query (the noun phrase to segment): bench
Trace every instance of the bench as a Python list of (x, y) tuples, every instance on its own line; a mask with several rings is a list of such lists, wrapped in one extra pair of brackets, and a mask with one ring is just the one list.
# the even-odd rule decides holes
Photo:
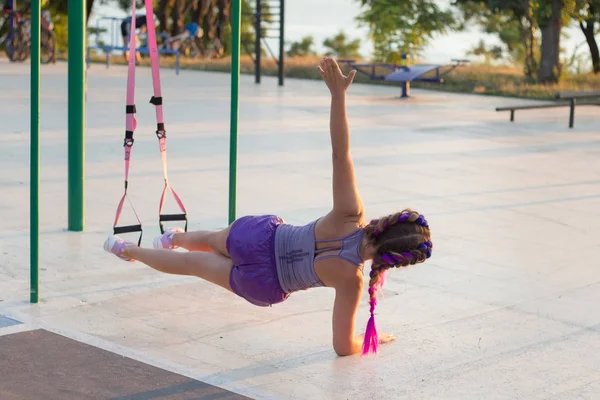
[[(515, 111), (520, 110), (542, 109), (547, 108), (568, 107), (570, 108), (569, 121), (569, 128), (574, 128), (575, 110), (576, 105), (585, 106), (593, 105), (596, 106), (600, 106), (600, 91), (578, 91), (576, 92), (573, 91), (569, 92), (561, 92), (556, 94), (555, 97), (558, 101), (544, 104), (529, 105), (513, 106), (497, 107), (496, 112), (506, 111), (510, 111), (510, 121), (514, 123), (514, 117)], [(594, 99), (583, 102), (576, 102), (579, 98), (586, 99)]]

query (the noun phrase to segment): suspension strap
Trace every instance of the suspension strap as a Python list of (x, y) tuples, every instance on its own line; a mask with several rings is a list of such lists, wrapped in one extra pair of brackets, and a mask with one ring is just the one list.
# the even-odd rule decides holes
[[(162, 234), (164, 230), (163, 222), (172, 221), (185, 221), (185, 231), (187, 231), (188, 223), (187, 212), (180, 198), (169, 184), (167, 172), (166, 138), (167, 138), (164, 121), (163, 110), (163, 100), (161, 91), (159, 61), (156, 37), (153, 7), (153, 1), (146, 0), (145, 5), (147, 18), (148, 42), (151, 64), (154, 94), (149, 102), (155, 106), (157, 126), (156, 134), (159, 141), (159, 146), (162, 162), (162, 166), (165, 185), (161, 196), (159, 208), (159, 225)], [(175, 200), (181, 210), (181, 214), (171, 214), (163, 215), (162, 213), (167, 191), (169, 191)]]
[[(136, 24), (135, 17), (135, 1), (133, 1), (132, 12), (132, 19), (130, 27), (130, 42), (129, 46), (130, 52), (128, 67), (126, 103), (126, 126), (124, 142), (125, 177), (124, 186), (124, 193), (118, 205), (113, 226), (114, 235), (125, 233), (140, 232), (140, 236), (138, 240), (138, 245), (141, 245), (143, 231), (141, 222), (132, 204), (127, 195), (131, 154), (134, 141), (133, 137), (137, 124), (134, 114), (136, 113), (135, 98), (135, 50), (136, 46), (135, 35)], [(127, 199), (139, 224), (120, 227), (118, 225), (122, 212), (125, 199)], [(133, 54), (130, 50), (133, 49)]]

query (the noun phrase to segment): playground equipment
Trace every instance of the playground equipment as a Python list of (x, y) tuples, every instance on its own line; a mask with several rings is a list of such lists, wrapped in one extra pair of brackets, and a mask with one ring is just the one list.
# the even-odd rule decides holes
[[(390, 82), (397, 82), (401, 83), (402, 93), (401, 98), (410, 98), (410, 92), (411, 82), (444, 83), (443, 77), (455, 69), (470, 62), (469, 60), (453, 59), (451, 65), (426, 64), (408, 65), (408, 54), (402, 54), (402, 59), (407, 60), (406, 64), (374, 63), (357, 63), (353, 60), (347, 59), (337, 61), (348, 66), (367, 76), (372, 80), (378, 80)], [(423, 76), (433, 71), (434, 77), (427, 77)], [(449, 68), (443, 72), (442, 68)]]
[[(31, 26), (33, 27), (31, 35), (31, 43), (32, 47), (31, 54), (30, 81), (30, 191), (30, 303), (37, 303), (39, 299), (39, 221), (40, 151), (40, 123), (39, 119), (40, 97), (40, 69), (41, 59), (40, 55), (41, 35), (41, 0), (32, 0), (31, 5)], [(71, 99), (69, 97), (69, 113), (71, 110)], [(69, 79), (69, 87), (71, 82)]]
[[(278, 82), (279, 86), (284, 86), (284, 60), (285, 56), (284, 47), (284, 11), (285, 0), (256, 0), (254, 10), (247, 13), (253, 15), (254, 19), (255, 41), (253, 51), (250, 51), (250, 43), (243, 43), (245, 49), (252, 59), (255, 66), (255, 83), (261, 83), (261, 67), (262, 45), (264, 45), (273, 59), (277, 63), (278, 71)], [(277, 39), (279, 46), (279, 55), (277, 58), (266, 40), (267, 39)]]
[[(566, 107), (570, 107), (569, 120), (569, 128), (574, 128), (575, 110), (576, 105), (583, 106), (600, 106), (600, 91), (578, 91), (576, 92), (561, 92), (556, 94), (555, 97), (558, 101), (543, 104), (525, 105), (517, 106), (497, 107), (496, 112), (506, 111), (510, 111), (510, 121), (514, 123), (515, 115), (515, 111), (520, 110), (526, 110), (552, 108)], [(576, 99), (587, 99), (584, 102), (578, 103)]]
[[(68, 226), (69, 231), (84, 231), (84, 202), (85, 120), (85, 61), (85, 32), (86, 0), (68, 2), (68, 27), (70, 38), (68, 45), (69, 60), (68, 65)], [(39, 299), (39, 206), (40, 164), (40, 77), (41, 51), (41, 0), (31, 0), (31, 43), (30, 86), (30, 303), (38, 303)]]
[[(68, 2), (68, 29), (70, 37), (68, 48), (68, 230), (80, 232), (84, 230), (85, 216), (84, 180), (85, 176), (85, 93), (86, 49), (85, 45), (86, 9), (86, 0)], [(31, 63), (30, 86), (30, 303), (39, 303), (39, 238), (40, 130), (39, 118), (40, 114), (40, 84), (41, 0), (31, 0)], [(236, 207), (237, 149), (239, 106), (240, 48), (241, 0), (232, 0), (231, 24), (232, 28), (232, 44), (230, 143), (229, 206), (229, 222), (235, 221)]]
[[(91, 51), (94, 50), (102, 51), (106, 57), (105, 63), (108, 70), (110, 63), (110, 57), (114, 51), (123, 52), (128, 51), (130, 46), (126, 46), (118, 44), (122, 41), (120, 28), (123, 18), (111, 17), (99, 17), (96, 21), (96, 33), (100, 32), (100, 21), (109, 21), (110, 25), (109, 31), (110, 39), (110, 44), (104, 45), (101, 44), (91, 45), (87, 47), (86, 56), (86, 65), (89, 70), (91, 63)], [(164, 47), (157, 50), (159, 54), (175, 55), (176, 59), (175, 64), (175, 71), (177, 75), (179, 75), (180, 69), (180, 51)], [(136, 52), (146, 55), (150, 54), (149, 48), (147, 47), (142, 47), (136, 48)], [(164, 41), (168, 41), (168, 35), (163, 33), (157, 33), (156, 37), (162, 37)], [(131, 31), (134, 31), (132, 27)]]
[[(185, 228), (187, 232), (187, 212), (181, 200), (170, 185), (168, 180), (167, 169), (166, 142), (166, 133), (162, 106), (163, 102), (160, 80), (160, 70), (154, 19), (149, 19), (147, 24), (148, 28), (148, 45), (151, 62), (152, 75), (154, 94), (149, 102), (156, 107), (157, 134), (162, 162), (162, 166), (165, 185), (161, 196), (159, 210), (159, 224), (161, 233), (164, 233), (163, 222), (172, 221), (185, 221)], [(127, 195), (132, 148), (134, 143), (134, 134), (137, 123), (134, 116), (136, 112), (135, 97), (135, 70), (136, 64), (135, 57), (131, 56), (128, 62), (128, 68), (126, 106), (126, 128), (124, 142), (125, 178), (124, 193), (118, 205), (113, 226), (113, 234), (140, 232), (138, 245), (141, 245), (143, 231), (141, 222), (131, 203), (133, 211), (139, 224), (120, 227), (118, 225), (125, 200), (128, 199)], [(181, 214), (162, 215), (167, 190), (171, 193), (181, 210)], [(136, 5), (133, 1), (132, 9), (131, 32), (135, 32), (136, 14)], [(147, 15), (154, 15), (152, 1), (145, 1)], [(134, 48), (136, 40), (135, 35), (130, 35), (130, 48)]]

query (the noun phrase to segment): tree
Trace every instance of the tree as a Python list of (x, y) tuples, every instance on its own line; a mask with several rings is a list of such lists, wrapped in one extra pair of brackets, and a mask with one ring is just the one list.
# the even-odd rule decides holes
[(496, 35), (506, 48), (507, 53), (512, 62), (523, 65), (525, 75), (530, 78), (536, 77), (539, 72), (537, 34), (538, 27), (534, 12), (534, 8), (530, 0), (454, 0), (453, 5), (458, 6), (462, 14), (462, 27), (474, 23), (482, 27), (485, 33)]
[(323, 42), (323, 46), (327, 49), (326, 54), (327, 56), (356, 58), (360, 57), (359, 51), (361, 43), (360, 44), (360, 39), (356, 39), (348, 43), (348, 39), (346, 35), (343, 31), (341, 31), (333, 37), (327, 39)]
[(592, 62), (592, 66), (594, 74), (600, 73), (600, 53), (598, 44), (595, 37), (596, 29), (596, 23), (600, 21), (600, 0), (578, 0), (576, 11), (573, 17), (578, 23), (582, 32), (584, 35), (589, 49)]
[(563, 15), (563, 10), (565, 5), (564, 0), (539, 0), (538, 4), (539, 6), (538, 10), (539, 14), (538, 19), (542, 34), (541, 47), (541, 56), (539, 74), (538, 78), (540, 83), (555, 83), (559, 81), (561, 72), (560, 55), (560, 40), (562, 27), (564, 26)]
[(315, 53), (312, 48), (313, 44), (314, 44), (314, 40), (312, 36), (304, 36), (300, 41), (291, 43), (290, 48), (287, 52), (287, 57), (299, 57), (315, 55)]
[(374, 43), (374, 55), (377, 61), (400, 62), (401, 53), (407, 53), (414, 56), (421, 52), (435, 34), (447, 32), (457, 27), (457, 21), (451, 10), (441, 10), (435, 0), (359, 0), (364, 8), (357, 19), (360, 24), (369, 28), (371, 38)]
[[(527, 75), (533, 77), (535, 71), (539, 82), (544, 83), (558, 82), (562, 69), (560, 61), (561, 48), (560, 43), (562, 28), (568, 24), (573, 14), (577, 9), (578, 2), (584, 0), (487, 0), (483, 1), (473, 0), (455, 0), (453, 4), (468, 4), (479, 3), (484, 5), (492, 13), (509, 12), (513, 20), (521, 24), (522, 30), (522, 39), (526, 46), (525, 70)], [(536, 28), (540, 28), (541, 36), (539, 68), (536, 62)]]

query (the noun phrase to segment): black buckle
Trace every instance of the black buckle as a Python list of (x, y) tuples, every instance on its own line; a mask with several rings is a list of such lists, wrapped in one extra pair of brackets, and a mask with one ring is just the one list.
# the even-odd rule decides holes
[(150, 102), (152, 104), (156, 106), (161, 105), (162, 105), (162, 97), (158, 97), (152, 96)]
[(124, 142), (124, 146), (132, 147), (134, 143), (133, 135), (133, 131), (126, 131), (125, 136)]
[(164, 123), (158, 123), (157, 125), (157, 129), (156, 134), (159, 140), (167, 137)]

